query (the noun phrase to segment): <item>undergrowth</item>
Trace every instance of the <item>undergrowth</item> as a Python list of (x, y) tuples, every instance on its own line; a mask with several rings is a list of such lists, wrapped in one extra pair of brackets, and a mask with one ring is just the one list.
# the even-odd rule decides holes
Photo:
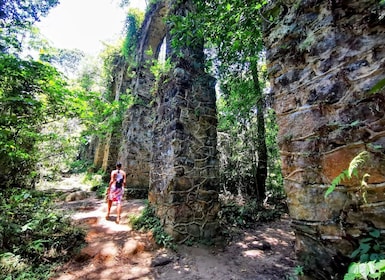
[(155, 241), (158, 245), (166, 248), (175, 249), (175, 244), (172, 237), (164, 231), (163, 227), (162, 227), (160, 219), (155, 215), (155, 209), (146, 199), (145, 203), (145, 207), (140, 216), (130, 216), (130, 222), (134, 230), (143, 231), (151, 231)]
[[(358, 280), (377, 279), (375, 280), (385, 279), (385, 244), (384, 239), (381, 235), (381, 231), (373, 227), (366, 235), (361, 237), (358, 241), (359, 245), (352, 253), (350, 257), (352, 261), (349, 266), (347, 272), (344, 276), (344, 280)], [(354, 176), (358, 178), (360, 173), (363, 173), (365, 165), (371, 158), (371, 154), (367, 151), (362, 151), (350, 161), (348, 169), (344, 170), (337, 176), (332, 181), (324, 196), (325, 198), (335, 191), (336, 187), (340, 185), (345, 180), (350, 180)], [(359, 186), (359, 191), (355, 194), (360, 196), (361, 203), (366, 204), (367, 202), (367, 179), (371, 176), (365, 172), (362, 176), (361, 182)]]
[(56, 194), (52, 194), (30, 190), (10, 189), (12, 190), (3, 190), (0, 197), (0, 212), (2, 213), (0, 219), (0, 270), (2, 271), (0, 279), (48, 279), (50, 275), (50, 271), (57, 265), (66, 261), (84, 244), (84, 239), (85, 233), (80, 229), (71, 225), (70, 220), (64, 213), (55, 209), (54, 200)]
[(385, 245), (381, 237), (381, 231), (377, 229), (373, 229), (368, 232), (368, 234), (359, 240), (359, 247), (352, 252), (351, 256), (350, 256), (353, 262), (349, 265), (348, 272), (344, 275), (344, 280), (378, 279), (385, 279)]
[(218, 214), (221, 227), (227, 229), (232, 227), (241, 228), (252, 228), (258, 223), (273, 221), (281, 217), (282, 214), (287, 212), (286, 208), (285, 199), (278, 199), (277, 197), (273, 203), (274, 207), (269, 204), (263, 204), (254, 200), (249, 199), (247, 200), (242, 197), (222, 194), (220, 197), (221, 209)]

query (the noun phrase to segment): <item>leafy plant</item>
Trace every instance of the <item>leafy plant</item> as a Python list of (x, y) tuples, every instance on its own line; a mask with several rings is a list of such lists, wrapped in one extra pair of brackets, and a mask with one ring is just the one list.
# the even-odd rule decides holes
[(380, 280), (385, 274), (385, 260), (381, 260), (379, 261), (371, 261), (363, 263), (357, 263), (355, 262), (351, 263), (348, 269), (348, 273), (344, 275), (344, 280), (348, 280), (375, 279)]
[(151, 231), (153, 235), (155, 242), (159, 245), (168, 248), (175, 249), (175, 245), (173, 242), (173, 238), (163, 230), (160, 219), (155, 215), (155, 209), (147, 200), (145, 207), (140, 216), (130, 216), (130, 222), (135, 230), (144, 231)]
[(13, 189), (3, 193), (0, 197), (0, 210), (2, 214), (0, 218), (0, 267), (3, 276), (9, 278), (4, 278), (0, 277), (0, 279), (44, 279), (48, 278), (51, 268), (56, 264), (68, 260), (84, 243), (84, 231), (72, 225), (69, 218), (61, 211), (55, 209), (53, 202), (56, 199), (54, 194), (33, 191)]
[(234, 227), (243, 228), (250, 228), (254, 226), (257, 222), (263, 222), (272, 221), (280, 217), (284, 211), (283, 208), (279, 207), (279, 202), (276, 203), (277, 208), (269, 209), (265, 207), (260, 203), (254, 200), (252, 200), (245, 202), (243, 200), (231, 199), (226, 201), (222, 199), (221, 202), (221, 209), (219, 213), (219, 218), (220, 222), (224, 228)]
[(378, 229), (374, 229), (369, 232), (369, 236), (360, 240), (359, 243), (359, 248), (358, 248), (351, 254), (351, 258), (353, 259), (357, 259), (361, 262), (366, 262), (376, 260), (385, 259), (385, 244), (381, 244), (378, 240), (380, 236), (380, 232)]
[[(353, 158), (349, 165), (349, 168), (341, 172), (338, 176), (334, 178), (331, 184), (327, 190), (325, 194), (325, 198), (335, 190), (336, 186), (338, 186), (342, 181), (346, 179), (351, 179), (353, 175), (354, 176), (358, 177), (358, 168), (369, 158), (369, 154), (367, 151), (363, 151)], [(365, 174), (364, 177), (366, 177)]]
[(359, 240), (359, 247), (351, 253), (351, 258), (356, 261), (351, 263), (349, 267), (347, 272), (344, 277), (344, 280), (367, 279), (382, 279), (381, 277), (385, 276), (385, 244), (379, 241), (381, 233), (378, 229), (372, 229), (368, 234), (368, 236), (363, 238), (364, 239)]
[(0, 1), (0, 11), (1, 9), (0, 18), (1, 25), (0, 34), (0, 53), (20, 53), (25, 46), (25, 42), (28, 37), (27, 35), (31, 35), (31, 26), (42, 17), (48, 14), (49, 10), (59, 4), (59, 0), (26, 1), (24, 0), (15, 0), (11, 1)]
[(123, 44), (122, 51), (125, 58), (130, 61), (131, 61), (135, 60), (133, 59), (135, 54), (135, 49), (139, 35), (140, 26), (143, 21), (144, 17), (144, 16), (143, 12), (138, 9), (133, 9), (131, 8), (128, 13), (126, 17), (125, 28), (125, 38)]
[[(54, 68), (47, 64), (37, 61), (25, 60), (13, 55), (0, 54), (0, 145), (2, 148), (0, 151), (0, 186), (5, 187), (14, 186), (21, 187), (33, 187), (36, 175), (35, 170), (35, 165), (40, 159), (41, 155), (38, 150), (38, 145), (47, 140), (47, 135), (43, 135), (41, 132), (43, 126), (71, 113), (72, 106), (70, 102), (72, 93), (67, 87), (65, 82), (60, 73)], [(49, 137), (56, 137), (52, 133)]]
[(298, 276), (302, 276), (304, 275), (303, 271), (303, 267), (301, 266), (296, 266), (293, 271), (293, 273), (289, 276), (286, 277), (287, 280), (293, 280), (298, 279)]
[(172, 69), (173, 65), (170, 58), (167, 58), (165, 61), (155, 60), (153, 62), (151, 66), (150, 65), (150, 70), (154, 76), (155, 78), (155, 84), (152, 88), (152, 93), (156, 93), (156, 92), (159, 88), (164, 80), (165, 75)]

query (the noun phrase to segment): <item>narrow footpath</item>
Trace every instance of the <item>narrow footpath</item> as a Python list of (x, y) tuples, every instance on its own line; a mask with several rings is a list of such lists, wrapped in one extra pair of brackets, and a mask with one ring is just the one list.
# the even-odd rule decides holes
[(115, 205), (113, 205), (110, 220), (105, 219), (107, 204), (101, 199), (97, 199), (93, 193), (87, 191), (87, 195), (84, 199), (62, 203), (59, 207), (70, 212), (74, 223), (85, 228), (86, 232), (86, 245), (79, 254), (63, 266), (57, 269), (55, 276), (50, 280), (77, 280), (81, 279), (98, 280), (127, 280), (131, 279), (150, 280), (198, 280), (202, 279), (213, 280), (240, 280), (245, 279), (268, 280), (288, 279), (292, 275), (296, 264), (294, 250), (294, 235), (290, 227), (290, 221), (286, 219), (266, 224), (262, 224), (254, 229), (242, 230), (223, 248), (179, 245), (176, 251), (167, 250), (158, 246), (154, 242), (150, 233), (142, 233), (132, 230), (128, 222), (129, 215), (139, 215), (144, 206), (144, 201), (135, 199), (124, 201), (123, 205), (122, 218), (120, 224), (115, 223)]

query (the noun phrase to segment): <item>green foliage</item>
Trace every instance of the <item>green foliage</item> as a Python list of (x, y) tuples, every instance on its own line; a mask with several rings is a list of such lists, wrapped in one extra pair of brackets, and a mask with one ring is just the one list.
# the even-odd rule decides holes
[(266, 143), (268, 155), (268, 171), (266, 183), (267, 192), (271, 193), (274, 197), (275, 196), (279, 197), (284, 195), (283, 182), (283, 177), (281, 169), (281, 164), (280, 153), (277, 141), (278, 127), (274, 110), (270, 109), (267, 111), (267, 115), (265, 119), (266, 135)]
[[(82, 123), (85, 127), (83, 134), (83, 144), (87, 145), (92, 137), (98, 136), (101, 139), (114, 132), (119, 130), (123, 121), (123, 117), (126, 110), (135, 102), (134, 97), (127, 91), (114, 93), (112, 89), (116, 88), (116, 82), (115, 78), (118, 72), (125, 63), (125, 58), (121, 55), (121, 51), (120, 47), (108, 46), (100, 56), (103, 62), (102, 71), (98, 73), (98, 70), (89, 65), (84, 73), (77, 81), (77, 96), (72, 99)], [(103, 87), (99, 86), (103, 83)]]
[(105, 198), (107, 193), (108, 183), (105, 183), (105, 178), (109, 175), (101, 169), (96, 173), (93, 173), (89, 172), (85, 173), (85, 176), (83, 182), (92, 187), (89, 189), (96, 192), (97, 199), (98, 198)]
[[(218, 98), (218, 128), (221, 132), (219, 135), (219, 150), (221, 154), (220, 163), (220, 177), (222, 184), (226, 190), (236, 194), (240, 190), (242, 193), (253, 194), (253, 189), (256, 185), (255, 174), (255, 168), (258, 158), (256, 157), (257, 151), (258, 132), (257, 127), (258, 120), (255, 114), (256, 108), (256, 97), (253, 90), (251, 81), (238, 81), (230, 85), (226, 85), (227, 92)], [(282, 179), (280, 156), (278, 146), (276, 139), (278, 130), (273, 110), (267, 110), (265, 117), (265, 123), (266, 131), (265, 136), (268, 158), (268, 172), (266, 182), (266, 188), (268, 193), (279, 196), (283, 195), (283, 177)]]
[(39, 20), (43, 16), (47, 15), (50, 9), (56, 6), (60, 2), (57, 0), (43, 0), (39, 1), (29, 0), (7, 0), (5, 1), (0, 1), (0, 53), (18, 53), (22, 51), (23, 45), (23, 41), (31, 29), (32, 24)]
[(125, 36), (122, 49), (124, 57), (129, 61), (133, 62), (134, 60), (135, 52), (138, 39), (139, 35), (139, 31), (142, 21), (143, 23), (144, 16), (143, 12), (138, 9), (130, 9), (128, 13), (126, 18), (125, 29)]
[(71, 161), (70, 165), (69, 163), (70, 170), (69, 168), (69, 173), (76, 174), (83, 173), (87, 171), (90, 165), (91, 167), (92, 163), (86, 160), (73, 160), (75, 161)]
[(159, 245), (168, 248), (175, 249), (175, 245), (173, 242), (173, 238), (163, 230), (160, 219), (155, 215), (155, 208), (147, 201), (144, 209), (140, 216), (134, 217), (136, 216), (130, 216), (130, 222), (135, 230), (144, 231), (151, 231), (153, 235), (155, 242)]
[(153, 74), (155, 78), (155, 83), (151, 90), (154, 95), (156, 93), (158, 89), (164, 81), (164, 77), (167, 77), (167, 74), (172, 70), (173, 66), (173, 65), (170, 58), (169, 58), (164, 61), (156, 60), (155, 59), (150, 67), (150, 70)]
[(288, 276), (287, 275), (285, 279), (290, 280), (300, 279), (297, 277), (305, 275), (304, 274), (303, 269), (303, 267), (301, 266), (296, 266), (293, 271), (292, 275)]
[(355, 262), (351, 263), (348, 269), (348, 273), (344, 275), (344, 280), (360, 280), (373, 279), (378, 280), (383, 279), (383, 278), (385, 274), (385, 260), (381, 260), (379, 261), (371, 261), (363, 263), (357, 263)]
[(197, 14), (192, 11), (186, 11), (186, 14), (182, 16), (178, 15), (172, 15), (167, 18), (167, 24), (171, 27), (170, 31), (171, 37), (171, 45), (173, 50), (178, 56), (182, 56), (182, 52), (183, 48), (188, 48), (198, 46), (202, 44), (204, 35), (201, 24), (201, 20)]
[(0, 54), (0, 167), (0, 185), (4, 187), (15, 185), (33, 186), (34, 178), (34, 166), (40, 157), (37, 151), (37, 144), (45, 140), (41, 132), (42, 126), (57, 119), (62, 116), (67, 115), (71, 112), (71, 106), (70, 99), (72, 93), (66, 88), (66, 84), (56, 69), (46, 64), (36, 61), (21, 59), (14, 55)]
[(351, 257), (353, 261), (350, 265), (347, 272), (344, 277), (344, 280), (367, 279), (382, 279), (385, 275), (385, 244), (379, 240), (381, 234), (378, 229), (372, 229), (367, 236), (359, 240), (359, 247), (351, 253)]
[(324, 195), (326, 199), (326, 197), (335, 190), (336, 186), (338, 186), (342, 181), (347, 179), (351, 179), (353, 175), (357, 177), (358, 175), (358, 168), (364, 164), (368, 159), (369, 158), (369, 154), (367, 151), (363, 151), (353, 158), (349, 165), (349, 168), (343, 171), (335, 178), (333, 180), (331, 184)]
[(380, 236), (380, 232), (378, 229), (374, 229), (369, 232), (368, 236), (360, 240), (359, 241), (359, 248), (352, 252), (351, 257), (353, 259), (357, 259), (361, 262), (367, 262), (369, 261), (385, 259), (385, 244), (381, 244), (378, 239)]
[(251, 228), (255, 226), (255, 224), (263, 222), (273, 221), (281, 217), (281, 215), (285, 212), (284, 207), (281, 201), (276, 201), (275, 207), (271, 208), (265, 206), (255, 200), (250, 200), (244, 201), (244, 199), (239, 197), (232, 197), (227, 194), (222, 196), (221, 203), (221, 207), (219, 213), (219, 221), (223, 228), (229, 228), (233, 227), (240, 228)]
[(169, 58), (164, 61), (154, 61), (151, 67), (150, 66), (150, 71), (152, 72), (155, 77), (156, 81), (159, 81), (161, 76), (164, 74), (168, 73), (172, 68), (173, 66), (171, 62), (170, 58)]
[(224, 73), (232, 72), (238, 65), (245, 65), (259, 61), (260, 55), (263, 48), (262, 31), (262, 26), (263, 18), (260, 12), (263, 7), (268, 2), (264, 0), (260, 1), (246, 2), (230, 0), (225, 1), (221, 0), (215, 1), (197, 1), (197, 15), (204, 38), (214, 45), (218, 52), (218, 56), (221, 62), (220, 71)]
[(72, 77), (79, 72), (79, 66), (85, 58), (86, 56), (83, 52), (77, 49), (72, 50), (62, 49), (54, 49), (49, 47), (47, 48), (40, 48), (39, 56), (41, 60), (47, 62), (56, 67), (61, 71), (68, 77)]
[[(385, 84), (385, 79), (382, 79), (374, 85), (370, 91), (370, 93), (374, 93), (373, 94), (380, 92), (383, 88), (384, 90)], [(385, 0), (383, 2), (385, 5)]]
[[(49, 123), (43, 126), (40, 132), (42, 140), (38, 147), (39, 159), (37, 166), (37, 170), (40, 175), (40, 181), (51, 181), (60, 179), (63, 173), (79, 173), (80, 169), (76, 170), (72, 168), (78, 163), (79, 165), (76, 167), (80, 168), (79, 162), (75, 160), (78, 156), (82, 130), (83, 128), (78, 119), (72, 118), (67, 118), (63, 117), (61, 120)], [(85, 167), (85, 163), (83, 163), (83, 170)]]
[(50, 269), (54, 264), (68, 260), (80, 247), (84, 242), (84, 232), (78, 228), (71, 225), (69, 218), (65, 216), (63, 212), (56, 209), (53, 203), (54, 195), (35, 191), (12, 189), (7, 192), (3, 192), (0, 198), (0, 210), (2, 214), (0, 218), (0, 268), (2, 272), (0, 279), (48, 279)]

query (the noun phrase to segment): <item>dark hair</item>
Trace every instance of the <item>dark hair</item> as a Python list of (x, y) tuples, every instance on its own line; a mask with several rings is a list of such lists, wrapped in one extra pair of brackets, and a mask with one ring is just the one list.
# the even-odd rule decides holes
[(121, 162), (117, 162), (116, 165), (116, 167), (121, 168), (122, 164)]

